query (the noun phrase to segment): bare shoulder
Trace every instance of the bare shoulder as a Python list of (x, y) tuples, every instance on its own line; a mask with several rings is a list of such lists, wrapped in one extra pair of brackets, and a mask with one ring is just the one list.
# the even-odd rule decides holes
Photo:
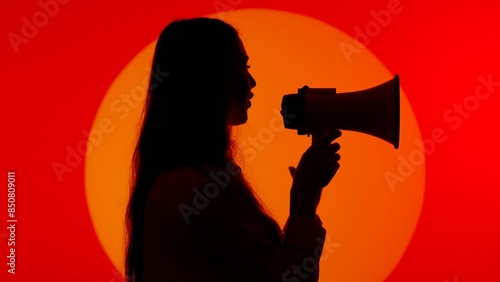
[(210, 198), (226, 189), (226, 187), (237, 184), (237, 182), (232, 181), (234, 176), (238, 175), (241, 171), (239, 167), (233, 163), (228, 163), (226, 167), (203, 166), (203, 168), (185, 167), (165, 171), (159, 174), (155, 180), (149, 193), (148, 200), (151, 203), (169, 208), (177, 207), (183, 203), (192, 203), (196, 196), (201, 197), (199, 194), (203, 194), (203, 197)]
[(208, 176), (204, 174), (199, 170), (193, 167), (183, 167), (164, 171), (157, 176), (151, 188), (149, 198), (155, 201), (163, 203), (166, 201), (173, 202), (182, 202), (187, 196), (191, 194), (193, 189), (203, 185), (210, 180)]
[(155, 185), (170, 185), (197, 184), (204, 181), (208, 180), (208, 177), (199, 169), (192, 167), (181, 167), (183, 168), (178, 168), (164, 171), (158, 175), (155, 181)]

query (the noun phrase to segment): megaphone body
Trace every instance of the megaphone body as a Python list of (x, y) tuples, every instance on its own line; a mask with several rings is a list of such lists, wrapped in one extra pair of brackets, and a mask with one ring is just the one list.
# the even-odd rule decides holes
[(395, 75), (393, 79), (374, 87), (356, 92), (336, 93), (336, 88), (312, 88), (305, 86), (298, 90), (297, 94), (284, 95), (281, 107), (285, 128), (292, 129), (297, 129), (299, 135), (323, 133), (330, 129), (350, 130), (367, 134), (380, 138), (390, 143), (397, 149), (399, 145), (400, 123), (400, 97), (399, 76)]

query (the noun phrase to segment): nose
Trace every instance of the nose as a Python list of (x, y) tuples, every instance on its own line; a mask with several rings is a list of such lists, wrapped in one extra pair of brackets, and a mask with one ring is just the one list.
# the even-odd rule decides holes
[(253, 77), (249, 72), (248, 74), (250, 79), (251, 87), (252, 88), (254, 88), (256, 86), (256, 82)]

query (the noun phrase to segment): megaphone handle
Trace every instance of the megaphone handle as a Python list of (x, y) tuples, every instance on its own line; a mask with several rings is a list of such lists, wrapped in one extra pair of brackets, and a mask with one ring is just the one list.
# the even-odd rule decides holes
[(342, 135), (341, 131), (337, 129), (333, 130), (328, 130), (330, 131), (323, 133), (325, 134), (312, 134), (312, 146), (320, 146), (325, 147), (327, 146), (333, 141)]

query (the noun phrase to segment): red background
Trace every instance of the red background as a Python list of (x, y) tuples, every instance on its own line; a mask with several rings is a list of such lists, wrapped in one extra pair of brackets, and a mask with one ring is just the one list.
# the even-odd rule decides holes
[[(17, 275), (7, 274), (5, 228), (0, 229), (0, 275), (2, 281), (119, 281), (117, 273), (97, 240), (88, 212), (83, 182), (84, 165), (78, 166), (59, 183), (51, 165), (53, 161), (65, 162), (66, 146), (74, 146), (85, 138), (80, 131), (89, 129), (101, 101), (111, 83), (131, 58), (156, 38), (163, 27), (173, 18), (201, 16), (217, 12), (213, 1), (145, 1), (130, 3), (119, 1), (70, 1), (59, 5), (59, 11), (25, 44), (21, 44), (17, 53), (9, 41), (8, 33), (22, 34), (23, 16), (30, 20), (41, 8), (37, 0), (15, 1), (2, 2), (1, 17), (1, 70), (2, 112), (2, 175), (10, 170), (17, 171)], [(435, 128), (445, 128), (449, 138), (427, 157), (426, 190), (422, 214), (408, 249), (386, 281), (500, 281), (500, 182), (497, 177), (499, 151), (497, 138), (500, 85), (494, 88), (489, 98), (481, 100), (477, 109), (460, 118), (462, 123), (455, 131), (443, 117), (445, 112), (474, 95), (479, 75), (500, 82), (499, 1), (401, 1), (404, 11), (393, 16), (391, 23), (369, 42), (368, 47), (392, 73), (401, 74), (401, 84), (414, 110), (424, 139), (430, 138)], [(240, 1), (220, 0), (235, 9), (265, 8), (289, 11), (317, 18), (353, 36), (355, 27), (364, 28), (373, 18), (369, 11), (387, 9), (388, 0), (330, 2), (326, 1), (244, 0)], [(1, 225), (6, 225), (7, 188), (2, 188), (0, 193)]]

